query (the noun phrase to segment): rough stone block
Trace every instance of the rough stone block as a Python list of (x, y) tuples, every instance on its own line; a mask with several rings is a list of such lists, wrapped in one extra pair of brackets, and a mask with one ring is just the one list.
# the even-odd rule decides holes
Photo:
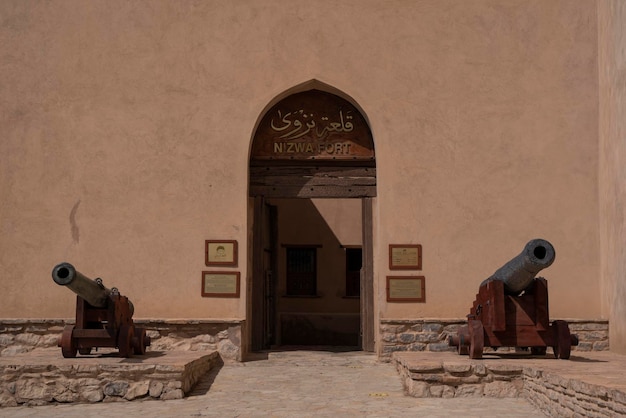
[(53, 347), (57, 346), (58, 341), (59, 337), (58, 335), (49, 334), (41, 336), (37, 345), (39, 347)]
[(524, 367), (523, 370), (523, 375), (527, 377), (533, 379), (541, 378), (542, 374), (542, 371), (538, 369), (529, 367)]
[(231, 342), (237, 346), (241, 346), (241, 328), (240, 326), (236, 326), (234, 327), (229, 327), (228, 330), (228, 338)]
[(450, 347), (448, 343), (446, 342), (441, 342), (439, 343), (432, 343), (428, 344), (427, 349), (428, 347), (428, 351), (437, 352), (455, 351), (458, 349), (455, 347)]
[(594, 341), (592, 347), (593, 351), (604, 351), (609, 350), (609, 342), (608, 340), (605, 340), (601, 341)]
[(474, 373), (479, 376), (483, 376), (487, 375), (488, 371), (484, 364), (480, 363), (475, 363), (471, 366), (473, 366)]
[(180, 389), (172, 389), (161, 394), (160, 399), (165, 400), (181, 399), (185, 396), (184, 395), (183, 391)]
[(454, 387), (445, 385), (441, 397), (444, 398), (453, 398), (455, 395), (455, 391)]
[(418, 332), (418, 333), (423, 331), (423, 324), (419, 323), (417, 324), (411, 325), (409, 329), (413, 332)]
[(190, 351), (215, 351), (218, 347), (214, 344), (204, 343), (201, 343), (197, 344), (193, 344), (190, 349)]
[(14, 355), (26, 353), (32, 350), (33, 347), (29, 346), (17, 345), (11, 345), (6, 348), (0, 352), (0, 356), (14, 356)]
[(442, 382), (443, 380), (444, 375), (443, 374), (431, 373), (410, 373), (411, 380), (412, 379), (417, 381), (432, 382)]
[(506, 382), (502, 381), (495, 381), (484, 385), (483, 392), (485, 396), (502, 398), (505, 397), (519, 397), (521, 390), (523, 386), (523, 382), (521, 380), (519, 381)]
[(424, 333), (416, 334), (415, 339), (415, 341), (419, 342), (428, 343), (432, 343), (439, 342), (440, 340), (440, 334), (438, 333), (432, 333), (426, 332)]
[(603, 387), (598, 385), (591, 384), (577, 380), (572, 379), (570, 382), (570, 388), (575, 391), (581, 394), (596, 398), (607, 398), (608, 394), (607, 389)]
[(444, 327), (441, 323), (424, 323), (423, 326), (423, 331), (428, 332), (440, 334)]
[(80, 392), (80, 398), (88, 402), (93, 403), (102, 401), (104, 398), (104, 394), (102, 389), (98, 386), (88, 386), (82, 388)]
[(224, 360), (238, 360), (240, 356), (240, 351), (239, 346), (235, 345), (229, 340), (225, 339), (218, 343), (218, 351)]
[(152, 381), (150, 382), (149, 391), (149, 395), (154, 398), (159, 398), (161, 395), (163, 391), (164, 387), (163, 383), (158, 381)]
[(59, 392), (58, 392), (54, 395), (53, 400), (57, 402), (64, 403), (69, 403), (76, 402), (80, 397), (79, 393), (69, 390), (64, 390)]
[(575, 323), (569, 322), (568, 324), (571, 331), (608, 331), (608, 323)]
[(442, 373), (444, 370), (443, 364), (440, 362), (421, 362), (419, 363), (413, 362), (407, 363), (407, 367), (410, 372), (421, 373)]
[(464, 375), (470, 373), (472, 369), (472, 368), (471, 364), (465, 363), (444, 363), (443, 367), (446, 372), (453, 374), (460, 374)]
[(400, 325), (395, 325), (387, 323), (388, 324), (381, 324), (380, 329), (381, 333), (389, 333), (396, 334), (404, 327)]
[(5, 346), (12, 344), (15, 338), (13, 335), (7, 334), (0, 334), (0, 347)]
[(589, 342), (606, 340), (608, 336), (606, 332), (602, 331), (584, 331), (586, 332), (582, 332), (578, 333), (579, 338), (584, 341), (589, 341)]
[(192, 339), (193, 343), (207, 343), (214, 344), (218, 342), (219, 340), (216, 336), (208, 334), (203, 334), (197, 336)]
[(490, 381), (490, 379), (482, 379), (481, 377), (474, 375), (470, 375), (468, 376), (460, 377), (462, 383), (467, 384), (485, 383)]
[(440, 380), (443, 384), (450, 385), (455, 385), (459, 384), (463, 382), (463, 378), (457, 376), (445, 375), (437, 375), (440, 376)]
[(479, 397), (483, 395), (483, 385), (477, 384), (463, 384), (456, 388), (455, 392), (454, 397)]
[(23, 333), (15, 336), (15, 342), (16, 342), (23, 345), (30, 346), (36, 346), (39, 342), (41, 338), (41, 336), (36, 334), (30, 333)]
[(23, 403), (36, 400), (42, 400), (46, 403), (52, 401), (54, 394), (54, 385), (48, 385), (36, 379), (21, 379), (16, 382), (16, 390), (15, 397), (18, 403)]
[(150, 382), (148, 381), (143, 381), (139, 382), (135, 382), (131, 383), (129, 387), (124, 396), (127, 400), (132, 400), (138, 398), (144, 397), (149, 394)]
[(182, 387), (182, 382), (180, 381), (169, 381), (165, 386), (164, 390), (166, 391), (174, 389), (181, 389)]
[(409, 352), (410, 351), (425, 351), (427, 345), (423, 343), (416, 343), (418, 342), (410, 344), (407, 348)]
[(409, 350), (409, 346), (408, 346), (386, 345), (384, 346), (383, 347), (383, 353), (386, 354), (390, 354), (396, 352)]
[(520, 374), (521, 376), (523, 370), (522, 366), (515, 365), (511, 364), (503, 364), (491, 363), (486, 366), (489, 371), (495, 374), (506, 375), (516, 375)]
[(408, 388), (408, 393), (413, 396), (421, 398), (422, 397), (428, 397), (430, 392), (429, 389), (429, 384), (424, 382), (418, 382), (413, 380), (409, 380)]
[(104, 394), (108, 396), (124, 397), (129, 387), (129, 383), (125, 381), (116, 381), (114, 382), (110, 382), (105, 385), (103, 390)]
[(445, 386), (443, 385), (437, 385), (434, 384), (429, 387), (430, 392), (430, 397), (435, 397), (437, 398), (442, 397), (443, 391)]
[(0, 407), (11, 407), (16, 406), (18, 405), (13, 395), (6, 392), (0, 392)]
[(610, 397), (615, 401), (624, 405), (626, 405), (626, 392), (619, 390), (615, 389), (610, 391)]

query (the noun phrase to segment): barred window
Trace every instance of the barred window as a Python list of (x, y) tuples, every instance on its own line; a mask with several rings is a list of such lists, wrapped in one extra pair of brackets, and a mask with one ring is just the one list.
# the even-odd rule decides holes
[(317, 271), (316, 251), (316, 247), (286, 247), (287, 269), (287, 295), (294, 296), (315, 296), (317, 292), (317, 279), (316, 275)]

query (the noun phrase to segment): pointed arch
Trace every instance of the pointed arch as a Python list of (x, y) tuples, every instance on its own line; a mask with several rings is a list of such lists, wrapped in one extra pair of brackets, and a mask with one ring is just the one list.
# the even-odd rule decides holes
[(265, 109), (255, 128), (250, 155), (250, 196), (283, 197), (327, 197), (352, 198), (376, 196), (375, 148), (373, 139), (366, 116), (348, 95), (313, 79), (282, 94)]

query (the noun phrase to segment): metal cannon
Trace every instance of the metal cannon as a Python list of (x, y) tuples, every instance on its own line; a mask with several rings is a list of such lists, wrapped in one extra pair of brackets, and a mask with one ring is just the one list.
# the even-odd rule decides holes
[(478, 293), (468, 316), (468, 324), (459, 328), (458, 333), (449, 337), (449, 345), (458, 347), (459, 354), (468, 354), (473, 360), (482, 358), (484, 346), (496, 349), (500, 347), (513, 347), (521, 351), (529, 351), (534, 355), (545, 355), (548, 347), (552, 347), (556, 358), (569, 359), (572, 346), (578, 345), (578, 337), (570, 332), (567, 321), (557, 320), (550, 323), (549, 316), (547, 279), (540, 277), (535, 277), (540, 271), (550, 266), (555, 260), (555, 250), (547, 240), (535, 239), (528, 242), (522, 252), (500, 268), (480, 285)]
[(75, 325), (66, 325), (58, 343), (64, 358), (74, 358), (79, 353), (83, 355), (89, 355), (93, 348), (104, 347), (118, 348), (120, 357), (130, 357), (134, 354), (145, 354), (146, 348), (151, 342), (144, 329), (135, 327), (132, 317), (134, 310), (134, 306), (127, 297), (120, 295), (118, 288), (107, 289), (100, 278), (93, 280), (80, 273), (69, 263), (62, 263), (55, 266), (52, 271), (52, 278), (57, 285), (65, 286), (71, 290), (77, 295), (76, 306), (76, 320)]

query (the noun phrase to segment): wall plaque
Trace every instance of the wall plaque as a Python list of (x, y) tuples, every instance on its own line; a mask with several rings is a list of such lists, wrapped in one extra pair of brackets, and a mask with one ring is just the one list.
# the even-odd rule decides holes
[(419, 244), (409, 244), (405, 245), (391, 244), (389, 246), (389, 269), (394, 270), (421, 270), (422, 266), (422, 246)]
[(238, 272), (202, 271), (202, 284), (201, 293), (203, 297), (231, 297), (236, 298), (240, 297), (240, 273)]
[(208, 266), (237, 266), (237, 258), (238, 254), (237, 241), (233, 240), (205, 240), (205, 264)]
[(425, 302), (425, 276), (401, 277), (395, 277), (387, 276), (387, 282), (386, 286), (387, 294), (387, 302)]

